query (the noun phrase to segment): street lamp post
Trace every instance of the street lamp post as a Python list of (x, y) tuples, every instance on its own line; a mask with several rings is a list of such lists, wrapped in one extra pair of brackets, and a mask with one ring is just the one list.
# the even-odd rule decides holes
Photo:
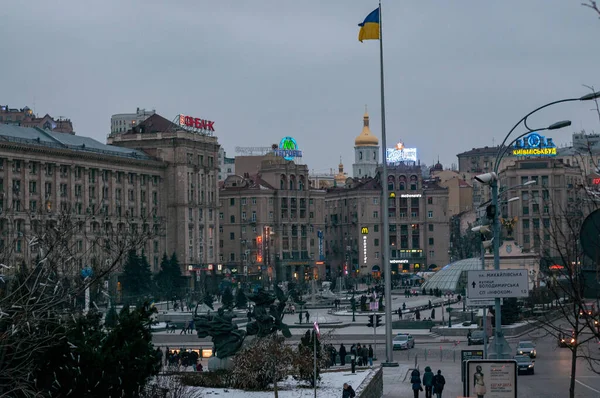
[[(520, 138), (528, 134), (536, 131), (551, 130), (555, 130), (570, 126), (571, 122), (566, 120), (555, 123), (545, 128), (537, 129), (530, 128), (527, 123), (528, 118), (535, 113), (550, 106), (566, 102), (583, 101), (593, 100), (600, 97), (600, 92), (594, 92), (578, 98), (573, 98), (554, 101), (537, 108), (526, 115), (514, 125), (505, 137), (499, 147), (498, 153), (495, 160), (493, 172), (480, 175), (474, 178), (482, 183), (489, 184), (491, 189), (493, 214), (492, 223), (494, 266), (495, 271), (500, 269), (499, 256), (500, 224), (498, 218), (498, 171), (501, 160), (511, 146)], [(503, 359), (503, 347), (508, 347), (501, 329), (501, 298), (495, 298), (495, 359)], [(516, 128), (522, 123), (528, 132), (522, 134), (506, 145), (507, 141)]]

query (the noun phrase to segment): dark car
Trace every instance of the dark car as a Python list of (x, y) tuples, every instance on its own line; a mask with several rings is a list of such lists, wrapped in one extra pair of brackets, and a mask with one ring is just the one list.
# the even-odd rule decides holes
[(534, 362), (529, 355), (518, 355), (513, 358), (517, 361), (517, 369), (519, 374), (525, 373), (527, 374), (531, 374), (533, 375), (535, 373), (534, 368)]
[(476, 330), (471, 333), (468, 337), (468, 345), (483, 345), (484, 343), (485, 336), (483, 331), (481, 330)]

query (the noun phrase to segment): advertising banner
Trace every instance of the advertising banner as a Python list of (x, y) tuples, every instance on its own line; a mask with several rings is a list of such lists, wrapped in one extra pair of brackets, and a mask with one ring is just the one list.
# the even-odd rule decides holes
[(517, 364), (515, 360), (468, 360), (465, 381), (465, 392), (467, 397), (504, 398), (517, 398)]

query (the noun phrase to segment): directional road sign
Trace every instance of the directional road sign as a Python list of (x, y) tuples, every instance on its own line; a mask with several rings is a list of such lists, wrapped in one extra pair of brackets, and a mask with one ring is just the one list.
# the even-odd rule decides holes
[(486, 270), (468, 271), (468, 297), (472, 299), (504, 298), (517, 297), (527, 297), (529, 292), (528, 289), (528, 270), (507, 269), (505, 270)]

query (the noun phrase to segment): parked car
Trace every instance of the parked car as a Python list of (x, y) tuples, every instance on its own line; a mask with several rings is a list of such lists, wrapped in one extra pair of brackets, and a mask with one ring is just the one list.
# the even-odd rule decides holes
[(409, 334), (398, 334), (393, 340), (393, 349), (396, 350), (401, 350), (405, 349), (414, 348), (414, 344), (415, 344), (413, 336)]
[(474, 331), (468, 335), (468, 345), (480, 345), (484, 344), (484, 340), (485, 336), (484, 332), (481, 330), (476, 330)]
[(529, 341), (519, 341), (519, 342), (516, 348), (516, 354), (519, 355), (527, 355), (531, 357), (532, 358), (536, 358), (537, 354), (536, 350), (535, 345), (533, 342)]
[(534, 362), (529, 355), (518, 355), (513, 358), (517, 361), (517, 369), (519, 374), (523, 373), (532, 374), (532, 375), (535, 373), (534, 368), (535, 363)]

